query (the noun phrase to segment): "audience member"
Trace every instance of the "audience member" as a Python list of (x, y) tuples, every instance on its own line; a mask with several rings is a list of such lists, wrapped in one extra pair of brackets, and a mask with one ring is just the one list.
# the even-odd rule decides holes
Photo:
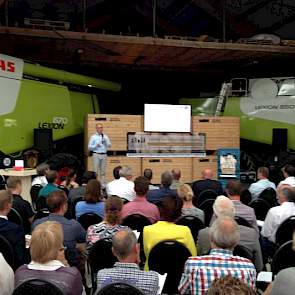
[(9, 189), (13, 196), (13, 201), (12, 208), (14, 208), (20, 215), (22, 217), (25, 234), (27, 234), (31, 232), (31, 224), (33, 220), (34, 214), (31, 207), (30, 203), (22, 198), (21, 196), (22, 190), (22, 186), (21, 177), (11, 176), (7, 178), (7, 188)]
[(110, 192), (110, 187), (112, 187), (114, 183), (115, 185), (120, 178), (120, 174), (119, 173), (122, 168), (122, 166), (116, 166), (113, 170), (113, 175), (114, 179), (111, 181), (107, 183), (106, 187), (106, 191), (107, 195), (111, 195)]
[(255, 287), (256, 273), (255, 267), (248, 259), (233, 255), (233, 250), (239, 243), (240, 237), (238, 225), (232, 218), (225, 216), (216, 219), (210, 228), (209, 232), (212, 250), (211, 250), (209, 255), (204, 256), (190, 257), (186, 262), (179, 286), (179, 290), (180, 294), (205, 294), (210, 287), (212, 283), (216, 278), (220, 278), (226, 275), (232, 275), (232, 276), (242, 280), (253, 289)]
[(3, 256), (1, 252), (0, 255), (0, 289), (1, 295), (10, 295), (13, 293), (14, 287), (14, 273), (12, 269), (6, 261)]
[(143, 176), (147, 178), (149, 181), (149, 190), (159, 189), (159, 187), (153, 184), (152, 183), (153, 173), (151, 169), (148, 168), (144, 170)]
[(65, 187), (69, 190), (80, 187), (79, 186), (78, 183), (74, 180), (76, 180), (76, 171), (73, 169), (69, 169), (67, 175), (66, 174), (66, 179), (59, 184), (64, 187)]
[(64, 243), (67, 248), (68, 259), (71, 266), (76, 266), (78, 263), (78, 259), (79, 255), (78, 251), (85, 251), (85, 239), (86, 233), (82, 226), (74, 219), (69, 220), (64, 217), (64, 215), (67, 211), (67, 198), (65, 192), (61, 190), (51, 192), (47, 199), (47, 206), (50, 212), (51, 212), (49, 216), (39, 219), (38, 219), (33, 223), (32, 228), (33, 229), (38, 225), (43, 223), (47, 221), (55, 221), (61, 224), (63, 231), (64, 239)]
[(134, 187), (134, 183), (131, 181), (132, 177), (132, 170), (131, 168), (127, 166), (123, 166), (120, 170), (119, 172), (120, 178), (109, 183), (108, 182), (107, 189), (108, 195), (116, 195), (125, 200), (129, 201), (133, 200), (135, 196)]
[(86, 189), (85, 200), (77, 203), (75, 211), (76, 211), (76, 217), (77, 219), (82, 215), (86, 213), (94, 213), (98, 215), (103, 218), (104, 216), (104, 208), (105, 204), (102, 197), (101, 192), (101, 185), (99, 181), (95, 179), (91, 179), (87, 184)]
[[(257, 272), (261, 271), (263, 268), (263, 262), (261, 249), (258, 237), (257, 236), (257, 232), (252, 228), (242, 225), (238, 225), (240, 234), (240, 240), (239, 245), (243, 246), (249, 253), (256, 268)], [(226, 216), (234, 218), (235, 214), (235, 210), (233, 202), (228, 198), (224, 196), (218, 196), (214, 203), (213, 208), (214, 214), (218, 217)], [(209, 227), (199, 230), (198, 239), (198, 245), (197, 249), (198, 251), (198, 255), (207, 255), (211, 249), (211, 245), (209, 235)]]
[(7, 239), (11, 246), (13, 250), (14, 260), (14, 267), (15, 269), (21, 265), (27, 262), (28, 257), (27, 256), (25, 245), (25, 236), (23, 228), (7, 219), (7, 216), (10, 211), (12, 207), (13, 198), (11, 192), (8, 190), (0, 190), (0, 235)]
[(58, 179), (58, 175), (57, 171), (53, 170), (50, 170), (46, 171), (46, 177), (48, 184), (40, 190), (38, 196), (43, 196), (48, 197), (49, 194), (54, 191), (58, 191), (60, 190), (58, 187), (57, 183)]
[(134, 185), (134, 189), (136, 193), (136, 197), (133, 201), (129, 202), (123, 206), (122, 215), (122, 219), (123, 219), (130, 215), (134, 214), (138, 214), (142, 215), (146, 217), (150, 220), (151, 223), (154, 223), (160, 219), (160, 217), (159, 210), (157, 206), (151, 203), (146, 200), (146, 196), (149, 188), (149, 180), (142, 176), (135, 178)]
[(179, 225), (173, 223), (181, 216), (182, 202), (178, 197), (176, 198), (173, 196), (167, 196), (162, 199), (159, 205), (160, 214), (161, 220), (154, 224), (153, 225), (145, 226), (143, 232), (143, 238), (144, 250), (146, 257), (147, 261), (145, 267), (146, 271), (148, 268), (148, 260), (149, 254), (153, 247), (160, 242), (166, 240), (175, 240), (181, 243), (186, 246), (192, 255), (196, 255), (196, 247), (190, 230), (187, 226)]
[(206, 190), (212, 190), (216, 192), (218, 196), (219, 195), (223, 195), (224, 194), (221, 183), (219, 181), (212, 179), (213, 177), (213, 173), (211, 169), (207, 168), (202, 171), (202, 179), (197, 181), (193, 182), (192, 186), (192, 190), (193, 190), (195, 196), (199, 196), (201, 193), (202, 192)]
[(80, 295), (83, 293), (82, 278), (78, 270), (74, 267), (69, 267), (68, 263), (65, 257), (63, 242), (63, 232), (60, 223), (52, 221), (48, 221), (36, 226), (32, 234), (30, 246), (30, 252), (32, 261), (27, 265), (22, 266), (15, 272), (15, 286), (17, 287), (21, 284), (31, 279), (43, 279), (52, 283), (62, 290), (63, 294), (72, 295)]
[(180, 180), (181, 176), (181, 172), (180, 169), (174, 169), (170, 172), (172, 173), (172, 184), (170, 185), (170, 189), (175, 190), (177, 190), (181, 183)]
[(257, 177), (258, 181), (250, 185), (249, 190), (252, 196), (252, 199), (256, 199), (261, 193), (263, 191), (267, 188), (271, 188), (276, 189), (276, 187), (274, 183), (268, 180), (269, 174), (269, 169), (266, 167), (259, 167), (257, 171)]
[(117, 196), (109, 196), (105, 203), (105, 208), (104, 221), (98, 224), (90, 226), (87, 231), (87, 235), (86, 239), (88, 244), (88, 246), (92, 246), (96, 241), (103, 239), (111, 241), (113, 235), (118, 231), (127, 227), (120, 225), (121, 221), (121, 213), (123, 205), (122, 199)]
[(178, 195), (183, 202), (182, 212), (182, 216), (188, 216), (186, 215), (194, 216), (198, 218), (204, 223), (205, 221), (205, 217), (204, 212), (200, 209), (194, 206), (192, 202), (193, 196), (194, 198), (193, 192), (191, 188), (188, 184), (180, 184), (177, 191)]
[(113, 245), (112, 250), (114, 255), (118, 258), (119, 262), (116, 262), (113, 268), (105, 269), (100, 270), (97, 275), (97, 286), (98, 290), (109, 284), (117, 282), (121, 282), (129, 284), (137, 288), (142, 291), (146, 295), (156, 295), (158, 290), (159, 281), (157, 273), (153, 271), (148, 271), (148, 272), (140, 270), (138, 265), (140, 261), (139, 257), (140, 249), (139, 245), (135, 236), (133, 232), (127, 229), (128, 230), (121, 230), (114, 235), (112, 239), (112, 243)]
[(286, 178), (280, 182), (277, 187), (278, 188), (282, 185), (288, 185), (292, 187), (295, 187), (295, 167), (293, 165), (287, 164), (287, 166), (286, 164), (282, 170), (283, 174), (283, 176)]
[(47, 185), (48, 184), (45, 174), (46, 176), (46, 173), (50, 168), (48, 164), (44, 163), (42, 163), (36, 167), (37, 175), (33, 180), (32, 182), (32, 186), (35, 185), (42, 185), (43, 187)]
[(161, 201), (164, 197), (169, 196), (174, 196), (176, 199), (177, 195), (177, 194), (175, 190), (171, 190), (170, 187), (170, 186), (172, 183), (172, 176), (171, 172), (167, 171), (165, 171), (161, 176), (161, 186), (159, 189), (155, 190), (149, 191), (147, 195), (147, 200), (152, 203), (156, 203), (155, 204)]

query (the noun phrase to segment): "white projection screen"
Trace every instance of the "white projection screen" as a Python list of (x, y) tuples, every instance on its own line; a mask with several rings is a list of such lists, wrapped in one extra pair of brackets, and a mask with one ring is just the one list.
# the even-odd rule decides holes
[(177, 105), (155, 104), (144, 104), (144, 132), (182, 132), (184, 133), (191, 132), (191, 105)]

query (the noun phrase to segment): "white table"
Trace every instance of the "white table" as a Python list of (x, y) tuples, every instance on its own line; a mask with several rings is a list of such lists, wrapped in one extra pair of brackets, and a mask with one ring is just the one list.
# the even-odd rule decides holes
[(21, 178), (22, 184), (22, 191), (21, 195), (23, 198), (31, 203), (31, 199), (30, 192), (32, 180), (32, 176), (37, 174), (36, 169), (25, 168), (25, 169), (21, 171), (17, 171), (12, 169), (0, 169), (0, 175), (7, 176), (16, 176)]

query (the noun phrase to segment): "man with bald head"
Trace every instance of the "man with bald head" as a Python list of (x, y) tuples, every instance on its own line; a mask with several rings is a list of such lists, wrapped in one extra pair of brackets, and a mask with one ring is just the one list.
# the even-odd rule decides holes
[(174, 169), (171, 171), (172, 175), (172, 179), (173, 177), (172, 183), (170, 187), (170, 189), (175, 190), (177, 190), (180, 184), (181, 184), (180, 180), (181, 176), (181, 172), (180, 169)]
[(212, 190), (216, 192), (218, 196), (219, 195), (223, 195), (224, 193), (221, 183), (218, 181), (213, 179), (213, 173), (211, 169), (207, 168), (202, 171), (202, 179), (200, 180), (195, 181), (192, 185), (192, 188), (195, 196), (198, 197), (200, 196), (201, 192), (205, 191), (206, 190)]
[(98, 291), (107, 285), (117, 282), (120, 282), (129, 284), (137, 288), (147, 295), (156, 295), (158, 290), (159, 281), (157, 272), (151, 271), (147, 272), (140, 270), (138, 265), (140, 261), (139, 258), (140, 248), (134, 233), (130, 229), (118, 231), (113, 237), (112, 240), (112, 249), (113, 253), (117, 258), (119, 262), (116, 262), (113, 268), (103, 269), (98, 272), (97, 277), (97, 285)]
[(230, 275), (245, 282), (250, 287), (255, 288), (256, 272), (255, 268), (250, 260), (237, 256), (233, 256), (233, 249), (239, 244), (240, 238), (240, 234), (238, 225), (233, 218), (226, 216), (221, 217), (217, 218), (210, 228), (209, 235), (212, 248), (209, 255), (203, 256), (190, 257), (186, 262), (183, 274), (178, 288), (181, 295), (182, 294), (205, 294), (215, 279), (226, 275)]

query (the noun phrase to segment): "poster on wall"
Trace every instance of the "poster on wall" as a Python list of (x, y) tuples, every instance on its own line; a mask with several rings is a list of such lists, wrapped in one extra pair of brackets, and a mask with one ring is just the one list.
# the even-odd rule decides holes
[(239, 179), (240, 175), (240, 150), (238, 149), (219, 149), (218, 152), (218, 179)]

